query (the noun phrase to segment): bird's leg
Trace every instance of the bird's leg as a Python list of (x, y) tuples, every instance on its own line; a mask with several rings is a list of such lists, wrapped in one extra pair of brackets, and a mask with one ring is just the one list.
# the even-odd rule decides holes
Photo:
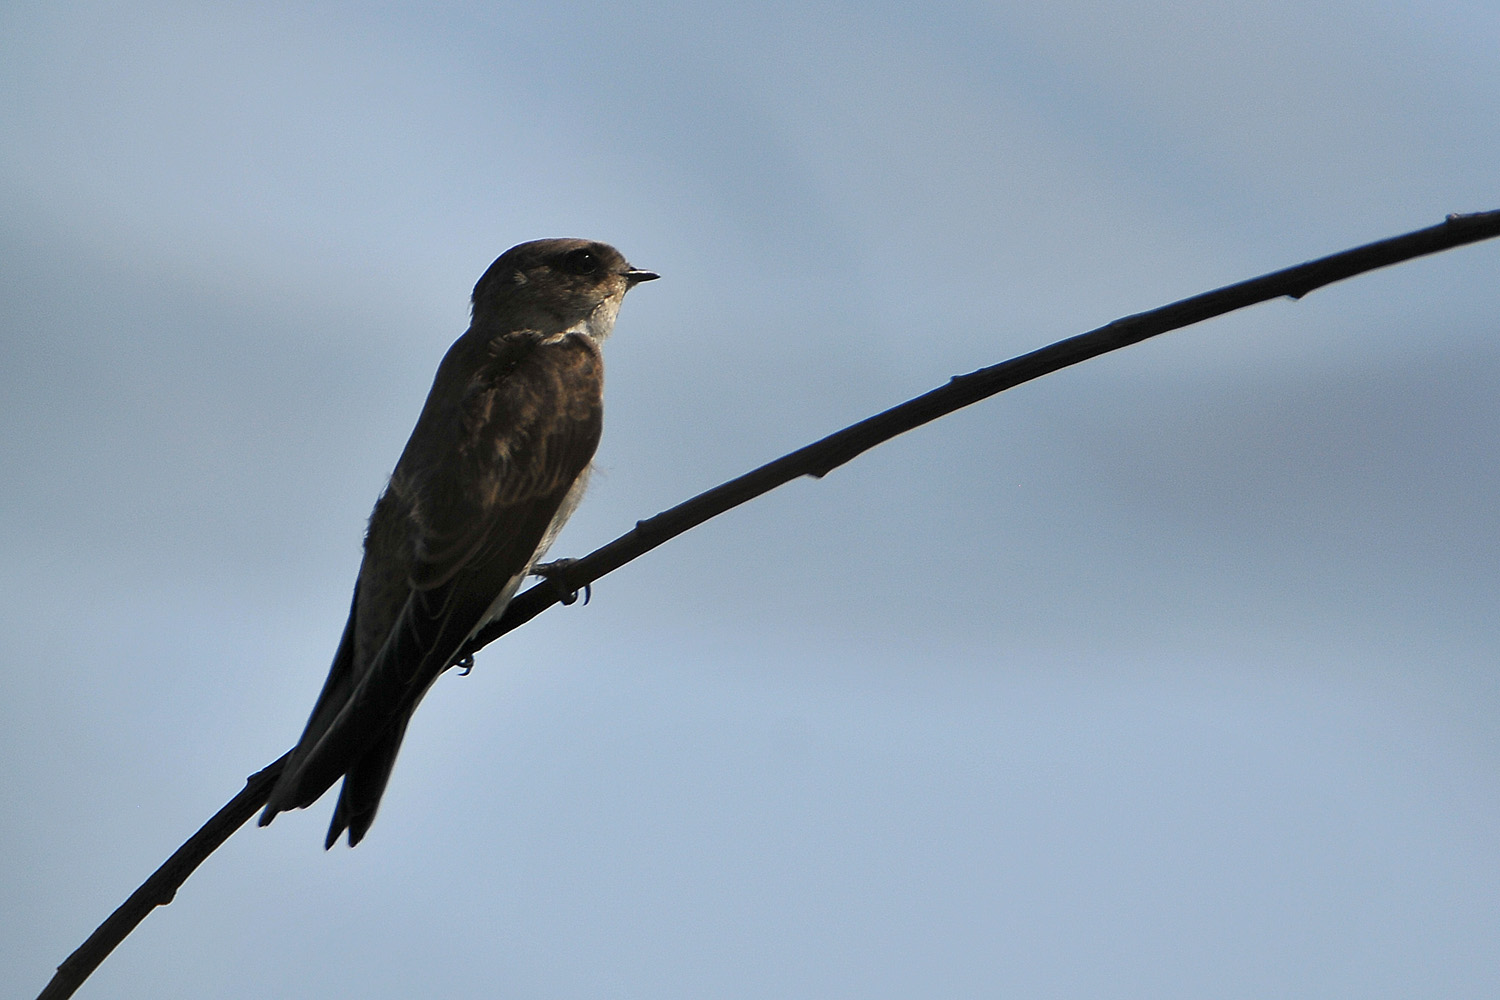
[[(569, 588), (561, 578), (578, 560), (571, 558), (564, 558), (534, 565), (529, 573), (547, 581), (556, 590), (559, 602), (566, 606), (575, 603), (578, 598), (578, 590)], [(591, 598), (591, 584), (585, 584), (583, 588), (583, 602), (586, 606)]]

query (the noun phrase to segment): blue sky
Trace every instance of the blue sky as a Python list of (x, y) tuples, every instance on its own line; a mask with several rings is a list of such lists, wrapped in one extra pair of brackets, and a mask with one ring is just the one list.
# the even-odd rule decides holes
[[(339, 637), (366, 518), (485, 266), (510, 244), (547, 235), (600, 238), (664, 278), (631, 294), (607, 351), (606, 429), (590, 494), (553, 553), (578, 556), (684, 497), (959, 374), (1157, 304), (1464, 212), (1500, 208), (1500, 15), (1492, 4), (1062, 3), (1043, 5), (212, 5), (9, 4), (0, 15), (0, 373), (0, 812), (0, 987), (25, 996), (184, 838), (299, 734)], [(1480, 244), (1181, 331), (1022, 387), (709, 523), (599, 583), (590, 606), (554, 609), (436, 686), (415, 718), (378, 822), (358, 850), (320, 850), (331, 802), (240, 832), (104, 964), (80, 996), (991, 997), (1493, 996), (1500, 988), (1500, 462), (1500, 246)]]

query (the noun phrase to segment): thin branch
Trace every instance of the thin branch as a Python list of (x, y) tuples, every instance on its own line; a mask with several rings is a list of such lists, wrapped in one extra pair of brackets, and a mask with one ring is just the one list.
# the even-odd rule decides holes
[[(1326, 284), (1418, 257), (1500, 236), (1499, 211), (1450, 216), (1441, 224), (1325, 257), (1121, 319), (1015, 359), (951, 379), (948, 384), (846, 428), (643, 521), (628, 533), (568, 565), (513, 600), (503, 617), (478, 634), (461, 652), (467, 657), (571, 594), (689, 529), (803, 475), (820, 477), (884, 441), (1024, 382), (1157, 335), (1280, 296), (1297, 299)], [(38, 1000), (61, 1000), (68, 998), (155, 906), (166, 905), (196, 867), (263, 806), (289, 754), (248, 778), (246, 786), (125, 901), (60, 967)]]
[(176, 892), (197, 867), (264, 805), (276, 780), (290, 756), (290, 751), (247, 779), (245, 788), (221, 809), (165, 862), (61, 964), (37, 1000), (61, 1000), (71, 996), (123, 939), (134, 930), (155, 907), (171, 904)]
[(643, 521), (636, 528), (571, 564), (515, 598), (502, 617), (477, 634), (463, 650), (468, 656), (578, 590), (698, 524), (803, 475), (820, 477), (877, 445), (949, 413), (1036, 378), (1151, 337), (1283, 295), (1297, 300), (1319, 287), (1372, 270), (1500, 235), (1499, 211), (1450, 216), (1441, 224), (1334, 254), (1121, 319), (1006, 362), (952, 378), (948, 384), (850, 426)]

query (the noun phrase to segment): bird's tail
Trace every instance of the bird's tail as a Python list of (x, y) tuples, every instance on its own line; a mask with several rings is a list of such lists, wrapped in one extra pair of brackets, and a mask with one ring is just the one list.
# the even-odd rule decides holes
[(425, 692), (447, 666), (447, 658), (432, 652), (445, 620), (427, 613), (420, 596), (409, 600), (385, 644), (360, 677), (353, 668), (353, 612), (329, 678), (300, 741), (269, 798), (258, 823), (268, 825), (278, 812), (309, 806), (342, 778), (343, 785), (325, 846), (331, 846), (347, 828), (350, 846), (357, 844), (372, 823), (408, 723)]
[(409, 715), (398, 720), (390, 732), (381, 738), (345, 775), (342, 786), (325, 842), (325, 849), (330, 849), (347, 829), (350, 848), (359, 843), (373, 822), (396, 759), (406, 728)]

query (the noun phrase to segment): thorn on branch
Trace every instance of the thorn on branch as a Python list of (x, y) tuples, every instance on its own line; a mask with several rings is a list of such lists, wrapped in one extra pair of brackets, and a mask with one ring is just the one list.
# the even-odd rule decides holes
[(635, 531), (647, 539), (658, 536), (662, 533), (660, 527), (663, 515), (659, 514), (646, 519), (640, 520), (635, 523)]

